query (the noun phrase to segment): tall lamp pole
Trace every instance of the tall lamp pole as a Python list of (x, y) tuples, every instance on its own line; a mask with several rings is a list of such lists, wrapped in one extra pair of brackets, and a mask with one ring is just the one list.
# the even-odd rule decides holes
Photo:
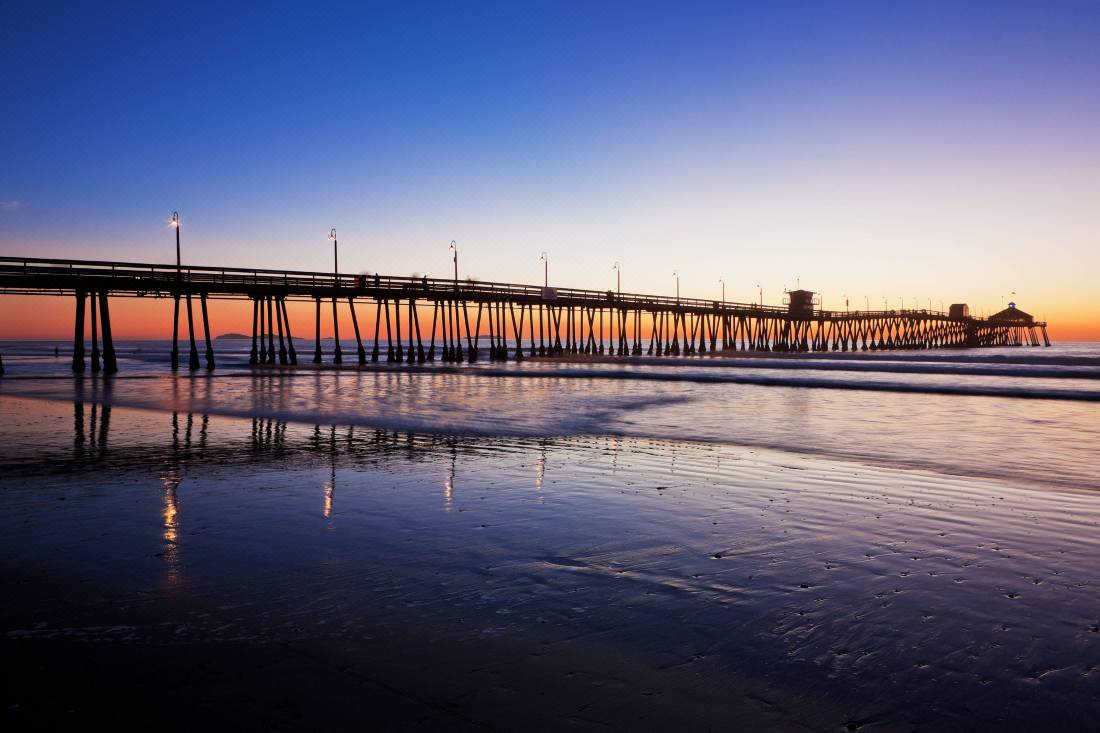
[(171, 226), (175, 229), (176, 251), (176, 258), (177, 270), (179, 270), (181, 266), (180, 230), (179, 216), (177, 211), (173, 211), (171, 219)]
[(454, 273), (454, 284), (456, 291), (458, 287), (458, 269), (457, 264), (458, 250), (456, 240), (451, 240), (449, 247), (449, 250), (453, 253)]
[(338, 275), (338, 246), (336, 228), (330, 228), (329, 239), (333, 241), (334, 251), (334, 275)]
[(725, 295), (725, 285), (724, 278), (719, 278), (719, 282), (721, 286), (722, 295), (721, 300), (724, 306), (726, 298)]
[(544, 264), (544, 287), (548, 287), (548, 254), (546, 251), (542, 251), (539, 258)]
[(329, 239), (333, 241), (334, 251), (334, 288), (332, 300), (332, 307), (334, 334), (334, 349), (333, 364), (342, 364), (342, 351), (340, 343), (339, 334), (337, 308), (337, 298), (336, 291), (339, 286), (338, 259), (338, 245), (336, 229), (331, 227), (329, 234)]
[(616, 272), (616, 294), (621, 295), (621, 264), (617, 261), (613, 264), (613, 268)]
[(679, 302), (680, 296), (679, 278), (678, 271), (673, 271), (673, 277), (675, 278), (676, 286), (676, 301)]
[(170, 224), (175, 230), (175, 236), (177, 268), (177, 289), (174, 295), (172, 348), (170, 358), (170, 363), (173, 370), (178, 369), (179, 360), (178, 343), (180, 293), (179, 290), (181, 278), (180, 224), (178, 211), (173, 211)]

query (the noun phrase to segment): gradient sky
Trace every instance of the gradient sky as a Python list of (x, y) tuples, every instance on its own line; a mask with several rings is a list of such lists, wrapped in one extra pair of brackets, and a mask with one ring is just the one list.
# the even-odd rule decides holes
[[(331, 264), (330, 226), (340, 231), (342, 271), (449, 274), (449, 240), (459, 242), (461, 276), (539, 283), (539, 252), (549, 251), (551, 284), (613, 288), (615, 260), (622, 262), (624, 291), (672, 293), (677, 269), (684, 295), (716, 298), (724, 276), (729, 299), (779, 302), (784, 286), (822, 290), (826, 308), (870, 305), (968, 302), (976, 312), (998, 310), (1013, 290), (1021, 308), (1051, 321), (1056, 338), (1100, 337), (1100, 0), (958, 2), (576, 3), (319, 4), (134, 3), (132, 7), (5, 1), (0, 8), (0, 254), (169, 262), (174, 256), (169, 212), (180, 211), (185, 260), (197, 264), (325, 269)], [(70, 303), (32, 308), (30, 298), (0, 297), (0, 335), (67, 333)], [(145, 335), (136, 316), (116, 316), (116, 336)]]

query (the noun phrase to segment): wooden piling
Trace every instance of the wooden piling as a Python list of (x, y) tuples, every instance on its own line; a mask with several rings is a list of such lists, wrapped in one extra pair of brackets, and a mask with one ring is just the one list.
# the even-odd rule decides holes
[(206, 368), (212, 371), (215, 367), (215, 362), (210, 330), (207, 303), (207, 294), (205, 291), (200, 293), (200, 298), (201, 312), (203, 321), (206, 351), (205, 354)]
[(253, 308), (252, 330), (251, 341), (251, 346), (249, 360), (249, 364), (253, 365), (257, 364), (258, 360), (257, 342), (258, 330), (259, 300), (258, 296), (252, 296)]
[(192, 295), (189, 289), (186, 293), (186, 310), (190, 349), (189, 354), (189, 370), (197, 370), (199, 367), (199, 358), (195, 336), (193, 318)]
[(103, 366), (105, 374), (111, 375), (118, 372), (116, 353), (113, 344), (113, 339), (109, 313), (107, 291), (101, 291), (98, 298), (99, 302), (103, 345)]
[(357, 359), (359, 365), (366, 365), (366, 355), (360, 334), (353, 297), (349, 296), (347, 299), (353, 325), (357, 348)]
[(180, 295), (177, 284), (177, 289), (173, 294), (173, 318), (172, 347), (170, 355), (170, 368), (176, 371), (179, 367), (178, 337), (179, 327)]
[(313, 364), (318, 364), (322, 363), (321, 336), (320, 332), (321, 312), (321, 299), (319, 295), (315, 299), (316, 310), (315, 327), (315, 349), (313, 359)]
[(85, 294), (83, 291), (76, 291), (75, 295), (76, 303), (72, 371), (79, 374), (85, 372), (84, 353), (84, 332)]
[(267, 327), (266, 329), (267, 333), (268, 346), (267, 353), (267, 362), (271, 364), (276, 364), (277, 353), (274, 345), (275, 325), (273, 314), (273, 304), (274, 296), (268, 295), (266, 299)]
[(286, 306), (285, 296), (280, 296), (277, 301), (277, 308), (281, 313), (280, 317), (284, 323), (288, 345), (288, 354), (290, 365), (297, 365), (298, 361)]
[(339, 334), (337, 308), (337, 298), (335, 293), (332, 298), (332, 312), (333, 322), (334, 344), (334, 349), (333, 364), (342, 364), (342, 351), (340, 343)]
[(288, 365), (289, 361), (289, 356), (284, 337), (283, 319), (279, 302), (273, 295), (269, 300), (273, 302), (275, 313), (275, 318), (279, 344), (278, 359), (280, 365)]
[(97, 295), (95, 291), (91, 291), (89, 295), (91, 330), (91, 372), (94, 374), (101, 372), (100, 352), (98, 344), (97, 329)]

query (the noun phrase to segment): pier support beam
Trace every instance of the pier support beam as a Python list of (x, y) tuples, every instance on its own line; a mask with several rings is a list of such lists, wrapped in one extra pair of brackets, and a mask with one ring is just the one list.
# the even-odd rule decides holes
[(334, 293), (332, 300), (333, 327), (334, 329), (334, 351), (333, 364), (342, 364), (342, 350), (340, 345), (337, 308), (337, 298)]
[(355, 336), (357, 348), (357, 357), (359, 365), (366, 365), (366, 353), (361, 339), (360, 330), (358, 325), (356, 311), (354, 305), (354, 300), (350, 295), (347, 299), (352, 320), (353, 328)]
[(258, 330), (259, 300), (257, 296), (252, 296), (253, 306), (253, 311), (252, 332), (251, 347), (249, 359), (249, 364), (254, 365), (258, 362), (257, 340)]
[(105, 374), (110, 375), (118, 372), (116, 353), (113, 344), (113, 339), (110, 320), (107, 292), (103, 290), (99, 295), (99, 301), (101, 321), (103, 346), (103, 366)]
[(274, 343), (275, 325), (273, 314), (273, 296), (266, 296), (267, 327), (266, 329), (267, 335), (267, 363), (275, 364), (277, 355)]
[(189, 290), (186, 294), (186, 305), (190, 348), (189, 355), (189, 369), (193, 371), (199, 369), (200, 365), (193, 320), (192, 294)]
[(75, 295), (76, 299), (76, 304), (72, 369), (74, 373), (80, 374), (85, 371), (84, 352), (84, 328), (85, 300), (86, 296), (83, 291), (77, 291)]
[(206, 368), (212, 371), (215, 367), (215, 363), (209, 324), (207, 302), (207, 293), (203, 291), (200, 295), (201, 311), (204, 328), (205, 343), (206, 349), (205, 354)]
[(91, 329), (91, 373), (96, 374), (101, 371), (101, 355), (98, 344), (97, 325), (97, 294), (93, 291), (89, 293), (89, 298)]
[(278, 301), (273, 295), (270, 299), (274, 306), (275, 313), (274, 313), (279, 343), (279, 365), (285, 365), (289, 364), (288, 353), (284, 339), (284, 322), (279, 299)]
[(179, 355), (178, 344), (179, 322), (180, 300), (180, 294), (178, 291), (173, 294), (173, 323), (172, 346), (170, 357), (170, 368), (177, 371), (179, 367)]
[(284, 325), (288, 344), (289, 359), (290, 365), (297, 365), (298, 361), (286, 306), (285, 296), (277, 298), (277, 309)]
[(315, 298), (316, 309), (315, 332), (315, 349), (313, 359), (313, 364), (318, 364), (322, 363), (321, 336), (320, 332), (321, 310), (321, 297)]

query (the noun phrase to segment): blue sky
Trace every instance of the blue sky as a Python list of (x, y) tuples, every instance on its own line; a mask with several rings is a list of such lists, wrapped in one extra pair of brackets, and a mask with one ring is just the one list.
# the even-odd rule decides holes
[(0, 253), (166, 261), (172, 256), (166, 217), (177, 208), (184, 221), (185, 258), (197, 263), (313, 269), (326, 267), (328, 228), (340, 230), (347, 270), (446, 274), (448, 241), (459, 241), (463, 273), (493, 279), (537, 281), (539, 251), (551, 252), (551, 279), (570, 285), (607, 287), (618, 259), (628, 289), (668, 291), (676, 268), (688, 293), (711, 294), (722, 275), (742, 300), (761, 283), (774, 301), (794, 281), (835, 294), (993, 301), (1001, 291), (1022, 290), (1058, 309), (1060, 294), (1086, 286), (1081, 270), (1096, 266), (1100, 198), (1100, 3), (1087, 0), (1043, 2), (327, 4), (114, 4), (5, 2), (0, 7)]

